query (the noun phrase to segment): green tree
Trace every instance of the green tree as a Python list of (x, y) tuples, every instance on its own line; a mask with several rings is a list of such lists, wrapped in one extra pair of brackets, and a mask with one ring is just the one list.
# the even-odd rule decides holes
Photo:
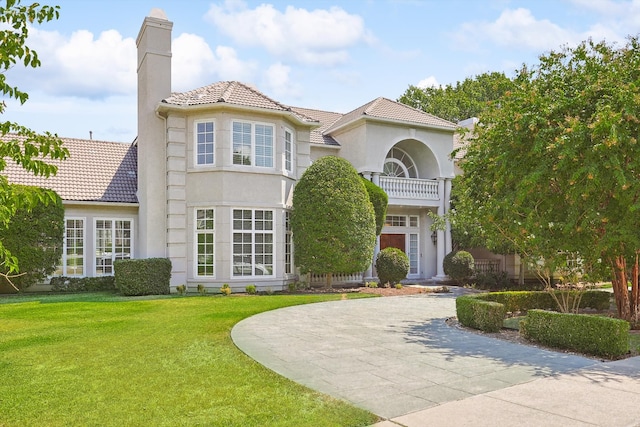
[(513, 81), (502, 73), (496, 72), (482, 74), (459, 81), (455, 85), (451, 84), (445, 86), (421, 88), (411, 85), (397, 101), (455, 123), (471, 117), (478, 117), (490, 103), (497, 100), (513, 87)]
[[(40, 64), (37, 53), (26, 45), (30, 25), (43, 23), (59, 18), (59, 7), (44, 6), (36, 3), (26, 6), (21, 5), (20, 0), (5, 0), (4, 5), (0, 6), (0, 90), (4, 97), (16, 99), (22, 104), (28, 100), (28, 94), (7, 82), (6, 73), (11, 67), (20, 66), (37, 68)], [(5, 168), (7, 160), (14, 161), (26, 170), (38, 175), (47, 177), (56, 173), (56, 166), (47, 163), (46, 159), (64, 159), (69, 155), (68, 150), (62, 146), (62, 141), (55, 135), (48, 132), (40, 134), (14, 122), (0, 120), (0, 172)], [(5, 176), (0, 174), (0, 229), (5, 229), (18, 210), (28, 210), (38, 202), (55, 201), (56, 197), (52, 192), (32, 192), (26, 195), (10, 184)], [(0, 266), (11, 275), (18, 272), (18, 258), (9, 251), (0, 240)], [(0, 102), (0, 114), (4, 113), (7, 105), (4, 100)], [(7, 279), (6, 274), (0, 273)]]
[(388, 204), (388, 196), (384, 190), (369, 180), (363, 177), (362, 179), (374, 209), (376, 225), (376, 235), (380, 235), (385, 223)]
[[(31, 198), (38, 201), (29, 209), (18, 209), (9, 222), (8, 227), (0, 230), (0, 240), (8, 251), (20, 260), (20, 268), (21, 274), (11, 280), (16, 287), (22, 289), (41, 281), (54, 272), (62, 255), (64, 232), (64, 209), (61, 198), (54, 192), (54, 201), (47, 201), (48, 191), (37, 187), (15, 186), (14, 188), (19, 197)], [(12, 274), (5, 266), (0, 271), (5, 277), (0, 276), (0, 284), (5, 285), (10, 284), (6, 278)]]
[(373, 208), (364, 185), (356, 170), (347, 160), (332, 156), (326, 156), (315, 161), (304, 173), (295, 187), (293, 197), (293, 208), (291, 222), (294, 245), (296, 252), (295, 260), (302, 273), (327, 274), (327, 287), (331, 287), (332, 274), (352, 274), (365, 270), (371, 261), (376, 237), (376, 225)]
[[(640, 44), (635, 36), (622, 47), (587, 41), (574, 48), (568, 47), (540, 56), (538, 66), (521, 68), (514, 82), (514, 88), (481, 114), (480, 125), (476, 127), (462, 165), (464, 175), (459, 179), (456, 191), (456, 212), (464, 219), (477, 218), (488, 241), (503, 241), (531, 261), (543, 259), (550, 272), (566, 264), (566, 254), (578, 256), (592, 273), (608, 270), (612, 277), (619, 316), (626, 319), (637, 318), (640, 305), (638, 286), (638, 255), (640, 248), (640, 156)], [(627, 291), (627, 280), (632, 281), (632, 297)]]

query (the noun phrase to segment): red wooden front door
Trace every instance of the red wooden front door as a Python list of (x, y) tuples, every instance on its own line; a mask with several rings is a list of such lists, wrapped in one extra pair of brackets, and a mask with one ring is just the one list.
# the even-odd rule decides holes
[(398, 248), (404, 252), (406, 252), (406, 245), (405, 241), (406, 235), (404, 234), (380, 234), (380, 250), (390, 247)]

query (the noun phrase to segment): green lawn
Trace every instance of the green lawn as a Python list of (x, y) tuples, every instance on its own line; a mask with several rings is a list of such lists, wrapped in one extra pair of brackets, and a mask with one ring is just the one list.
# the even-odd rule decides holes
[(338, 299), (341, 295), (213, 297), (125, 298), (106, 294), (0, 297), (0, 426), (297, 426), (365, 426), (376, 422), (376, 417), (372, 414), (306, 388), (275, 374), (247, 357), (234, 346), (230, 338), (230, 330), (235, 323), (256, 313), (292, 305)]

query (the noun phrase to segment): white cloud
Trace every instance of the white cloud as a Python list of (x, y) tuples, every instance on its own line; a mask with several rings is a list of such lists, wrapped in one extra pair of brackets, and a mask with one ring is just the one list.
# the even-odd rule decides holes
[(435, 77), (436, 76), (430, 76), (426, 78), (421, 80), (420, 80), (416, 86), (419, 88), (423, 89), (429, 87), (431, 87), (436, 88), (441, 86), (440, 84)]
[(561, 44), (567, 42), (572, 43), (579, 40), (578, 36), (545, 19), (541, 20), (536, 19), (528, 9), (520, 8), (514, 10), (510, 9), (504, 10), (494, 22), (471, 22), (463, 23), (454, 35), (454, 39), (462, 46), (473, 49), (487, 41), (503, 47), (522, 48), (539, 52), (557, 47)]
[(227, 0), (222, 5), (212, 4), (205, 18), (217, 27), (221, 32), (230, 37), (237, 43), (246, 46), (259, 46), (264, 48), (272, 55), (289, 58), (301, 63), (317, 65), (333, 65), (347, 61), (349, 57), (348, 48), (361, 43), (373, 43), (374, 37), (366, 28), (363, 20), (360, 16), (350, 14), (338, 7), (310, 10), (288, 6), (283, 13), (270, 4), (262, 4), (254, 9), (249, 9), (242, 0)]
[(229, 47), (219, 46), (213, 51), (203, 38), (194, 34), (183, 33), (172, 42), (172, 91), (184, 91), (189, 90), (212, 83), (217, 80), (230, 80), (249, 81), (253, 78), (256, 68), (256, 63), (242, 61), (238, 58), (235, 50)]
[(37, 51), (42, 64), (40, 69), (33, 70), (15, 69), (10, 71), (12, 78), (20, 84), (28, 83), (29, 88), (38, 89), (50, 94), (75, 96), (93, 98), (100, 98), (112, 95), (122, 95), (135, 93), (136, 49), (133, 38), (124, 38), (115, 30), (104, 31), (96, 39), (91, 32), (84, 30), (73, 32), (70, 37), (65, 37), (57, 32), (43, 31), (30, 27), (29, 46)]
[(598, 21), (587, 28), (579, 29), (564, 27), (557, 24), (548, 19), (537, 19), (529, 9), (522, 8), (514, 9), (505, 9), (495, 21), (489, 22), (465, 22), (451, 35), (457, 46), (464, 49), (471, 50), (497, 45), (504, 48), (523, 49), (540, 53), (551, 50), (555, 50), (564, 45), (574, 46), (581, 41), (591, 38), (596, 41), (605, 40), (610, 43), (622, 43), (627, 34), (636, 34), (640, 25), (640, 0), (621, 2), (606, 0), (570, 0), (583, 13), (590, 12), (598, 14)]
[(271, 65), (264, 73), (264, 86), (267, 90), (266, 91), (276, 98), (299, 98), (302, 93), (302, 89), (300, 85), (292, 82), (290, 77), (291, 67), (282, 64), (279, 62)]

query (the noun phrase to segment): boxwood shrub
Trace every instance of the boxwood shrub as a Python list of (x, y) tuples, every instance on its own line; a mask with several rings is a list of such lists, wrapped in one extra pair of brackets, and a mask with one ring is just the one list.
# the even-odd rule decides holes
[(121, 294), (129, 296), (144, 295), (157, 295), (170, 294), (171, 260), (164, 258), (151, 258), (147, 259), (134, 259), (118, 260), (114, 263), (115, 277), (115, 283), (117, 288)]
[(51, 278), (49, 283), (52, 287), (52, 291), (57, 292), (86, 292), (109, 291), (115, 291), (115, 279), (113, 276), (91, 277), (74, 277), (58, 276)]
[[(557, 305), (552, 296), (546, 291), (507, 291), (503, 292), (495, 292), (480, 294), (473, 297), (483, 300), (497, 302), (505, 305), (505, 312), (511, 312), (526, 311), (530, 309), (541, 309), (558, 310)], [(611, 294), (605, 291), (590, 290), (583, 293), (580, 303), (580, 308), (592, 308), (598, 310), (604, 310), (609, 309)], [(578, 296), (578, 291), (570, 291), (570, 297), (574, 298)], [(555, 291), (559, 299), (562, 291)]]
[(377, 273), (379, 280), (382, 285), (388, 283), (391, 285), (398, 283), (405, 278), (409, 272), (410, 264), (408, 257), (402, 250), (392, 247), (387, 247), (379, 252), (375, 264)]
[(462, 325), (487, 332), (498, 332), (502, 327), (504, 318), (506, 313), (504, 305), (496, 302), (488, 301), (483, 300), (474, 296), (467, 295), (456, 298), (456, 312), (458, 320)]
[(629, 350), (629, 323), (623, 320), (598, 316), (562, 313), (531, 309), (524, 320), (520, 322), (520, 332), (527, 338), (549, 346), (573, 350), (597, 356), (614, 357), (626, 354)]

